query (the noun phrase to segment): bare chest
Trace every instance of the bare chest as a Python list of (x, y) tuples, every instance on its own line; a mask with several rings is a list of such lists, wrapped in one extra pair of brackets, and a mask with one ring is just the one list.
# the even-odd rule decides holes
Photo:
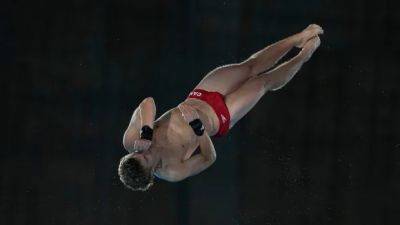
[(154, 140), (156, 145), (160, 152), (159, 153), (162, 159), (163, 164), (178, 163), (188, 159), (193, 153), (199, 145), (197, 136), (193, 132), (190, 127), (183, 119), (179, 111), (172, 109), (166, 113), (157, 120), (154, 125), (155, 131), (154, 136)]

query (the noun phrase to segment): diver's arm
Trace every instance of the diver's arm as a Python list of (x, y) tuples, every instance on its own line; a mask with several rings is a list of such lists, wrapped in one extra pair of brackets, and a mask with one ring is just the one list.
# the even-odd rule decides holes
[(123, 143), (124, 147), (127, 151), (132, 152), (133, 150), (134, 144), (136, 140), (140, 139), (140, 131), (142, 127), (146, 125), (153, 129), (153, 125), (156, 113), (156, 108), (153, 97), (146, 97), (135, 110), (131, 118), (129, 125), (124, 134), (123, 139)]
[(213, 143), (211, 139), (206, 132), (203, 135), (199, 137), (199, 146), (201, 154), (204, 158), (206, 161), (211, 162), (211, 165), (216, 159), (216, 152)]
[(182, 180), (186, 178), (197, 174), (203, 171), (212, 165), (215, 161), (206, 159), (202, 154), (198, 154), (193, 156), (189, 159), (185, 161), (181, 164), (173, 166), (168, 166), (170, 167), (166, 169), (168, 170), (162, 174), (161, 178), (171, 182), (177, 182)]
[(153, 128), (153, 124), (155, 119), (156, 111), (156, 106), (153, 98), (151, 97), (146, 97), (139, 106), (140, 110), (141, 124), (140, 128), (141, 128), (146, 125), (150, 127), (151, 128)]
[(167, 168), (167, 172), (164, 174), (163, 178), (168, 181), (175, 182), (180, 181), (186, 178), (197, 174), (203, 171), (209, 167), (215, 162), (216, 158), (216, 154), (214, 146), (210, 138), (207, 134), (201, 136), (199, 145), (201, 153), (195, 155), (179, 164), (171, 166)]

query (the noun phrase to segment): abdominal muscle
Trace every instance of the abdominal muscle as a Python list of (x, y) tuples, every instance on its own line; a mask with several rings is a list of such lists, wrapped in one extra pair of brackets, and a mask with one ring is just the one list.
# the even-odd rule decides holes
[(196, 109), (203, 124), (208, 135), (211, 136), (215, 135), (218, 131), (219, 127), (219, 121), (217, 116), (211, 106), (209, 105), (205, 102), (201, 100), (193, 98), (189, 98), (184, 101), (184, 104), (187, 104), (191, 106)]
[[(196, 136), (191, 128), (183, 118), (179, 109), (176, 107), (167, 112), (155, 121), (154, 140), (154, 144), (159, 148), (164, 165), (166, 164), (177, 163), (177, 161), (184, 161), (190, 158), (199, 145), (198, 137)], [(212, 108), (206, 103), (198, 99), (188, 98), (183, 103), (191, 106), (196, 109), (208, 135), (213, 136), (218, 130), (218, 119)]]

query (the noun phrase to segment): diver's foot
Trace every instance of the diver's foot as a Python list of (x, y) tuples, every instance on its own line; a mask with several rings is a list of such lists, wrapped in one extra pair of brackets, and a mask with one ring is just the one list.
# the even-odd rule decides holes
[(301, 32), (295, 35), (297, 40), (297, 42), (296, 47), (301, 48), (303, 48), (308, 41), (313, 38), (324, 33), (323, 29), (318, 25), (316, 24), (311, 24)]
[(302, 55), (304, 61), (308, 61), (316, 50), (320, 45), (321, 42), (319, 37), (317, 36), (310, 39), (304, 44), (302, 49), (300, 53), (298, 54)]

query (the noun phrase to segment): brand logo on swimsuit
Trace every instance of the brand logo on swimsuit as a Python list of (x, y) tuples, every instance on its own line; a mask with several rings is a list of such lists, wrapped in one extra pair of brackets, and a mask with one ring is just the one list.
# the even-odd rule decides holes
[(199, 97), (203, 94), (202, 93), (194, 91), (195, 92), (191, 92), (191, 95)]
[(225, 123), (227, 119), (221, 114), (221, 116), (223, 123)]

